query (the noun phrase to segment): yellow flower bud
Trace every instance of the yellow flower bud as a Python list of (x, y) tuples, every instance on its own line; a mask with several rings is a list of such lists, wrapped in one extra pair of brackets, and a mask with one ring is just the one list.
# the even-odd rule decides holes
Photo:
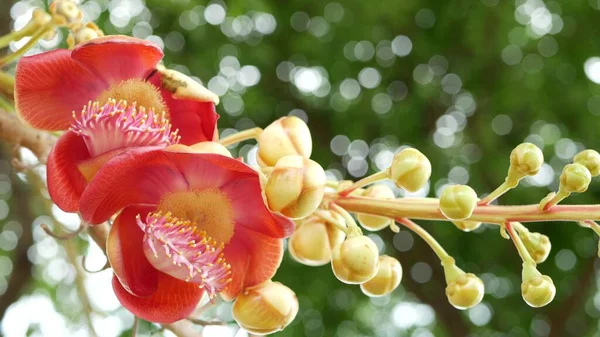
[(561, 190), (570, 193), (576, 192), (581, 193), (586, 191), (591, 181), (591, 173), (586, 167), (581, 164), (577, 163), (573, 163), (565, 166), (561, 175), (560, 176), (560, 185), (559, 190)]
[(398, 287), (401, 281), (403, 272), (400, 262), (396, 259), (387, 255), (379, 256), (379, 266), (377, 274), (370, 280), (360, 285), (362, 291), (366, 296), (375, 297), (383, 296), (390, 293)]
[(83, 13), (80, 9), (75, 1), (71, 0), (54, 0), (49, 6), (49, 10), (52, 15), (54, 19), (56, 24), (60, 25), (64, 25), (81, 22), (83, 19)]
[(522, 143), (513, 149), (510, 155), (510, 165), (508, 175), (506, 181), (514, 188), (520, 179), (528, 175), (536, 175), (544, 163), (544, 159), (542, 151), (535, 145), (531, 143)]
[(551, 248), (551, 243), (548, 236), (536, 232), (532, 233), (526, 232), (520, 232), (519, 235), (522, 241), (530, 255), (534, 259), (537, 264), (544, 262), (547, 258), (550, 252)]
[(474, 230), (480, 227), (481, 223), (482, 222), (470, 221), (466, 220), (468, 221), (453, 221), (452, 223), (459, 229), (465, 232), (469, 232)]
[(398, 186), (410, 192), (415, 192), (422, 188), (430, 177), (431, 175), (431, 164), (426, 156), (416, 149), (412, 148), (406, 148), (398, 153), (394, 158), (391, 166), (388, 170), (389, 178), (393, 180)]
[(573, 159), (574, 163), (578, 163), (586, 167), (590, 172), (593, 177), (600, 175), (600, 155), (597, 151), (588, 149), (581, 152), (576, 155)]
[[(393, 221), (392, 219), (385, 217), (367, 214), (358, 213), (357, 218), (361, 225), (366, 229), (372, 231), (377, 231), (389, 226)], [(388, 187), (379, 183), (378, 185), (373, 185), (365, 190), (362, 196), (380, 199), (394, 199), (395, 196), (392, 190)]]
[(270, 334), (282, 330), (293, 321), (297, 314), (299, 307), (297, 298), (294, 292), (284, 285), (278, 282), (273, 282), (269, 280), (261, 284), (254, 287), (245, 289), (236, 299), (233, 305), (232, 311), (233, 317), (240, 327), (253, 334), (262, 335)]
[(290, 155), (299, 155), (305, 158), (310, 158), (312, 151), (312, 141), (310, 131), (305, 122), (300, 118), (293, 116), (289, 116), (280, 118), (265, 128), (257, 140), (259, 145), (257, 155), (257, 161), (261, 167), (267, 167), (274, 166), (282, 157)]
[(522, 277), (523, 281), (521, 285), (521, 290), (522, 296), (526, 303), (532, 307), (542, 307), (548, 304), (554, 299), (556, 292), (556, 288), (551, 278), (546, 275), (542, 275), (536, 268), (534, 263), (523, 263), (523, 275)]
[(471, 308), (480, 303), (484, 295), (484, 285), (481, 279), (471, 273), (463, 273), (455, 279), (447, 284), (446, 290), (446, 294), (451, 305), (460, 310)]
[(71, 30), (67, 39), (67, 43), (71, 49), (72, 48), (79, 43), (83, 43), (88, 41), (105, 35), (96, 24), (92, 22), (88, 22), (88, 23), (84, 25), (79, 23), (72, 25)]
[(46, 25), (47, 24), (52, 20), (52, 16), (43, 10), (39, 8), (35, 8), (32, 13), (32, 17), (31, 21), (28, 25), (32, 24), (33, 25), (38, 29)]
[(373, 278), (378, 273), (379, 255), (378, 248), (371, 239), (362, 235), (349, 238), (332, 250), (332, 268), (335, 275), (340, 281), (350, 284), (358, 284), (366, 282)]
[(175, 70), (168, 69), (161, 64), (157, 65), (157, 70), (161, 75), (161, 83), (165, 89), (172, 93), (174, 98), (179, 99), (183, 99), (194, 100), (200, 102), (213, 102), (215, 105), (219, 103), (219, 96), (209, 90), (201, 84), (184, 74)]
[(288, 242), (288, 248), (291, 256), (297, 261), (308, 266), (319, 266), (327, 264), (331, 261), (331, 252), (334, 247), (341, 244), (344, 240), (346, 235), (344, 231), (316, 216), (311, 216), (296, 222), (296, 230), (290, 238)]
[(316, 210), (323, 198), (326, 181), (325, 172), (319, 164), (311, 160), (298, 155), (282, 157), (276, 164), (273, 171), (267, 181), (264, 192), (270, 209), (291, 218), (301, 218), (307, 216)]
[(471, 273), (466, 273), (461, 269), (456, 266), (454, 259), (450, 257), (447, 257), (442, 260), (447, 287), (446, 288), (446, 294), (450, 304), (459, 309), (465, 309), (470, 308), (478, 304), (482, 299), (484, 295), (484, 284), (478, 277)]
[(455, 220), (462, 220), (470, 217), (477, 204), (478, 199), (477, 195), (473, 189), (466, 185), (453, 185), (445, 188), (442, 193), (439, 200), (439, 207), (441, 211), (448, 219)]

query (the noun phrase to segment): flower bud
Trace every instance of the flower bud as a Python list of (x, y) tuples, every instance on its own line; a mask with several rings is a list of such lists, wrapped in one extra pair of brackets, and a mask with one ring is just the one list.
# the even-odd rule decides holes
[(379, 255), (378, 248), (370, 238), (362, 235), (360, 235), (349, 238), (332, 250), (332, 268), (335, 275), (340, 281), (350, 284), (358, 284), (366, 282), (373, 278), (378, 273)]
[(56, 24), (65, 26), (64, 25), (81, 22), (83, 19), (83, 13), (80, 9), (75, 1), (71, 0), (54, 0), (49, 6), (49, 10), (55, 20)]
[(219, 104), (219, 96), (209, 90), (197, 81), (186, 75), (175, 70), (169, 69), (159, 64), (157, 70), (161, 76), (161, 83), (165, 89), (172, 93), (173, 97), (177, 99), (181, 99), (194, 100), (200, 102), (211, 102), (215, 104)]
[(319, 266), (327, 264), (331, 261), (331, 252), (334, 247), (341, 244), (345, 238), (345, 232), (334, 225), (316, 216), (311, 216), (296, 222), (297, 226), (295, 231), (288, 241), (288, 248), (291, 256), (297, 261), (308, 266)]
[(506, 181), (512, 185), (516, 185), (520, 179), (528, 175), (535, 175), (543, 165), (544, 159), (542, 151), (535, 145), (531, 143), (522, 143), (513, 149), (510, 155), (510, 167)]
[(245, 289), (236, 299), (233, 305), (232, 312), (234, 320), (244, 329), (252, 334), (263, 335), (270, 334), (282, 330), (293, 321), (297, 314), (299, 307), (297, 298), (294, 292), (284, 285), (278, 282), (273, 282), (269, 280), (254, 287)]
[(467, 221), (453, 221), (452, 223), (459, 229), (465, 232), (469, 232), (474, 230), (480, 227), (481, 223), (482, 222), (471, 221), (465, 220)]
[(600, 155), (597, 151), (588, 149), (581, 152), (576, 155), (573, 159), (574, 163), (578, 163), (586, 167), (590, 172), (593, 177), (600, 175)]
[(311, 160), (298, 155), (282, 157), (276, 164), (273, 171), (267, 181), (265, 188), (265, 194), (269, 207), (272, 211), (279, 212), (288, 217), (293, 218), (301, 218), (307, 216), (316, 210), (323, 198), (326, 181), (325, 172), (319, 164)]
[(581, 193), (586, 191), (591, 181), (591, 173), (584, 165), (577, 163), (567, 164), (564, 168), (560, 177), (560, 185), (559, 190), (561, 190), (570, 193), (576, 192)]
[(259, 145), (257, 155), (257, 161), (261, 167), (267, 167), (274, 166), (282, 157), (292, 155), (299, 155), (305, 158), (310, 158), (312, 151), (312, 141), (310, 131), (305, 122), (300, 118), (293, 116), (289, 116), (280, 118), (265, 128), (257, 140)]
[[(377, 231), (389, 226), (393, 221), (392, 219), (385, 217), (367, 214), (358, 213), (357, 218), (361, 225), (366, 229), (372, 231)], [(379, 183), (378, 185), (373, 185), (365, 190), (362, 196), (380, 199), (394, 199), (395, 196), (392, 190), (388, 187)]]
[(79, 23), (75, 24), (71, 27), (71, 31), (67, 39), (67, 43), (71, 49), (76, 45), (105, 35), (94, 22), (89, 22), (84, 25)]
[(366, 296), (375, 297), (383, 296), (390, 293), (398, 287), (401, 281), (403, 272), (400, 262), (396, 259), (387, 255), (379, 256), (379, 267), (376, 275), (370, 280), (360, 285), (362, 291)]
[(484, 295), (484, 285), (481, 279), (471, 273), (463, 273), (455, 279), (447, 284), (446, 290), (446, 294), (451, 305), (460, 310), (471, 308), (480, 303)]
[(477, 204), (478, 199), (477, 195), (473, 189), (466, 185), (453, 185), (445, 188), (442, 193), (439, 200), (439, 207), (441, 211), (448, 219), (455, 220), (462, 220), (470, 217)]
[(430, 177), (431, 175), (431, 164), (426, 156), (416, 149), (412, 148), (406, 148), (397, 154), (394, 158), (391, 166), (388, 170), (389, 178), (395, 181), (398, 186), (410, 192), (415, 192), (422, 188)]
[(52, 19), (52, 16), (43, 10), (39, 8), (37, 8), (33, 10), (32, 14), (32, 18), (29, 24), (27, 25), (33, 25), (38, 29), (44, 26), (49, 23)]
[(521, 232), (519, 236), (522, 240), (522, 241), (530, 255), (534, 259), (537, 264), (544, 262), (547, 258), (550, 252), (551, 248), (551, 243), (548, 236), (536, 232), (532, 233), (526, 232)]
[(524, 262), (523, 266), (521, 290), (522, 296), (526, 303), (532, 307), (543, 307), (553, 300), (556, 293), (556, 288), (551, 278), (546, 275), (542, 275), (536, 268), (535, 264)]

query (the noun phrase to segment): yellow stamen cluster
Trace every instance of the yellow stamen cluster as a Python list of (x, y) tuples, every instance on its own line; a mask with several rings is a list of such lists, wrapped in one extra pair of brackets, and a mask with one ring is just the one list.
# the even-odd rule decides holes
[(144, 251), (150, 263), (156, 268), (172, 276), (188, 282), (193, 282), (198, 284), (200, 288), (205, 289), (212, 299), (231, 282), (231, 265), (226, 261), (223, 251), (225, 245), (212, 238), (194, 222), (176, 217), (170, 212), (162, 213), (161, 211), (148, 214), (145, 223), (139, 214), (136, 218), (136, 222), (145, 234), (144, 241)]
[(73, 111), (73, 123), (69, 129), (83, 137), (92, 157), (115, 149), (144, 146), (165, 146), (176, 144), (179, 140), (178, 129), (171, 133), (171, 125), (165, 113), (156, 114), (153, 108), (138, 107), (136, 102), (130, 104), (125, 100), (108, 99), (107, 103), (102, 106), (97, 102), (89, 102), (78, 115)]

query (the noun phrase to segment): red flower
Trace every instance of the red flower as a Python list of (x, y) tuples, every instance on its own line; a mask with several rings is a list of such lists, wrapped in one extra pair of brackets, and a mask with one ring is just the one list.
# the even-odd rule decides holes
[(15, 98), (17, 110), (23, 119), (34, 127), (47, 130), (67, 130), (59, 139), (48, 159), (48, 183), (50, 195), (56, 204), (65, 211), (77, 211), (79, 198), (88, 182), (103, 163), (130, 148), (142, 146), (168, 146), (180, 140), (184, 145), (215, 139), (217, 118), (214, 103), (174, 98), (172, 92), (164, 87), (160, 72), (155, 70), (163, 55), (161, 48), (150, 42), (125, 36), (107, 36), (91, 40), (70, 51), (61, 49), (22, 58), (18, 64), (16, 72)]
[(162, 149), (134, 149), (114, 158), (102, 167), (82, 195), (80, 212), (84, 221), (95, 224), (108, 220), (112, 215), (121, 210), (112, 226), (107, 245), (107, 253), (115, 274), (113, 288), (122, 305), (140, 318), (159, 323), (171, 322), (187, 317), (195, 308), (204, 292), (212, 296), (219, 294), (226, 300), (234, 299), (243, 289), (269, 280), (279, 267), (283, 253), (283, 239), (292, 234), (294, 225), (291, 220), (270, 212), (264, 204), (258, 173), (240, 161), (218, 154), (192, 153), (196, 148), (178, 145)]

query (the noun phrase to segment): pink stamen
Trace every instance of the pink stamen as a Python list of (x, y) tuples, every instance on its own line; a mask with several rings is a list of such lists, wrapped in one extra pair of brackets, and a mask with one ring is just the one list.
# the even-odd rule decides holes
[(89, 102), (82, 110), (80, 114), (73, 113), (74, 120), (70, 129), (74, 132), (83, 137), (90, 154), (96, 156), (115, 149), (127, 147), (158, 146), (168, 146), (179, 142), (178, 129), (171, 133), (171, 126), (165, 113), (157, 114), (153, 108), (149, 109), (138, 107), (136, 103), (129, 104), (124, 100), (118, 101), (110, 99), (103, 107), (97, 102)]
[(226, 262), (223, 252), (224, 245), (216, 242), (204, 231), (197, 228), (196, 224), (173, 216), (168, 212), (164, 214), (157, 212), (148, 214), (144, 223), (139, 214), (136, 219), (138, 225), (145, 234), (144, 239), (144, 247), (146, 256), (151, 264), (156, 268), (174, 277), (190, 282), (196, 283), (207, 292), (211, 300), (231, 282), (231, 266)]

